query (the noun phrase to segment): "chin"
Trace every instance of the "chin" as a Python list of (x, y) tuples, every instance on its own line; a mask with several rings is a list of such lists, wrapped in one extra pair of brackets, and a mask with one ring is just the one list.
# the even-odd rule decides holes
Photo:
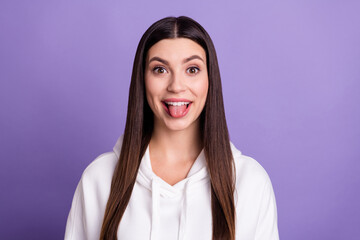
[(193, 115), (189, 115), (184, 118), (180, 119), (169, 118), (168, 116), (164, 116), (164, 115), (156, 120), (160, 121), (159, 122), (163, 127), (169, 131), (180, 131), (192, 129), (195, 130), (198, 124), (199, 125), (200, 124), (200, 120), (194, 116)]
[(188, 129), (192, 124), (191, 123), (178, 121), (179, 122), (165, 122), (164, 124), (166, 128), (170, 131), (180, 131)]

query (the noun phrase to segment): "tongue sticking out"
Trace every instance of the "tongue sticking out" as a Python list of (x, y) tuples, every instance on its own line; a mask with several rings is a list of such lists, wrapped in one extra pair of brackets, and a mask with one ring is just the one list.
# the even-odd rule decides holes
[(178, 118), (183, 116), (185, 111), (186, 111), (187, 107), (186, 105), (176, 106), (169, 105), (168, 107), (169, 109), (170, 115), (173, 117)]

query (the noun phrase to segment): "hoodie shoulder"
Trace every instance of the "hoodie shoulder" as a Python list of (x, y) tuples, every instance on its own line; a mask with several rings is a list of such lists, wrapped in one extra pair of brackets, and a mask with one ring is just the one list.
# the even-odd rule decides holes
[(87, 166), (82, 175), (82, 178), (89, 179), (97, 179), (102, 178), (106, 176), (108, 176), (112, 177), (115, 168), (118, 160), (115, 153), (113, 152), (107, 152), (100, 155)]
[(233, 155), (236, 174), (235, 185), (235, 190), (234, 194), (237, 217), (237, 226), (238, 230), (236, 239), (242, 239), (242, 238), (278, 240), (279, 239), (277, 223), (277, 210), (275, 196), (269, 176), (265, 169), (255, 159), (241, 154), (239, 150), (238, 151), (232, 143), (231, 145)]
[(100, 155), (87, 166), (83, 173), (82, 179), (83, 178), (92, 179), (96, 179), (103, 178), (109, 175), (111, 179), (119, 158), (122, 142), (122, 136), (120, 136), (117, 141), (113, 149), (113, 151), (104, 153)]
[(235, 170), (236, 176), (236, 180), (237, 186), (240, 181), (252, 181), (253, 183), (257, 182), (258, 183), (266, 184), (271, 181), (270, 180), (269, 176), (265, 169), (260, 165), (260, 163), (253, 158), (242, 154), (234, 145), (233, 143), (230, 143), (233, 156), (234, 160)]
[(68, 218), (66, 226), (65, 237), (66, 240), (79, 239), (99, 239), (101, 228), (101, 224), (110, 192), (112, 178), (118, 159), (116, 153), (114, 152), (107, 152), (100, 155), (87, 166), (83, 173), (75, 191), (70, 212)]

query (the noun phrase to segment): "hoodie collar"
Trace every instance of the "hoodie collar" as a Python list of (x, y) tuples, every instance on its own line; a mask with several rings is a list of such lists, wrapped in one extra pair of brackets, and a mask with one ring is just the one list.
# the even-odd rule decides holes
[[(136, 181), (148, 189), (152, 191), (152, 182), (155, 178), (159, 188), (160, 195), (164, 197), (174, 197), (182, 193), (186, 185), (190, 189), (199, 184), (203, 184), (209, 181), (209, 175), (206, 162), (205, 154), (203, 148), (202, 150), (193, 164), (186, 178), (172, 186), (163, 180), (154, 173), (152, 169), (151, 164), (149, 150), (149, 145), (148, 145), (141, 161)], [(113, 151), (119, 159), (123, 139), (123, 135), (121, 135), (114, 146)], [(191, 184), (185, 184), (190, 180)]]
[[(149, 151), (149, 147), (148, 145), (140, 165), (137, 179), (138, 183), (139, 183), (150, 190), (153, 190), (152, 181), (155, 180), (159, 188), (159, 192), (162, 197), (172, 198), (182, 194), (186, 185), (189, 189), (198, 184), (207, 182), (209, 180), (208, 175), (208, 171), (206, 165), (206, 161), (205, 157), (204, 150), (202, 150), (193, 164), (186, 178), (180, 181), (174, 185), (169, 184), (155, 174), (152, 169), (151, 164)], [(186, 183), (191, 182), (191, 186)]]

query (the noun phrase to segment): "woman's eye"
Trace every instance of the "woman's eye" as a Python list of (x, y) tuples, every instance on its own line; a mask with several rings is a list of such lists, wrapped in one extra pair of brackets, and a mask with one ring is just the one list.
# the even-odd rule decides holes
[(161, 67), (155, 67), (153, 70), (153, 72), (160, 74), (166, 73), (167, 72), (165, 68)]
[(199, 68), (195, 67), (191, 67), (187, 69), (187, 72), (190, 74), (195, 74), (199, 72), (200, 71)]

